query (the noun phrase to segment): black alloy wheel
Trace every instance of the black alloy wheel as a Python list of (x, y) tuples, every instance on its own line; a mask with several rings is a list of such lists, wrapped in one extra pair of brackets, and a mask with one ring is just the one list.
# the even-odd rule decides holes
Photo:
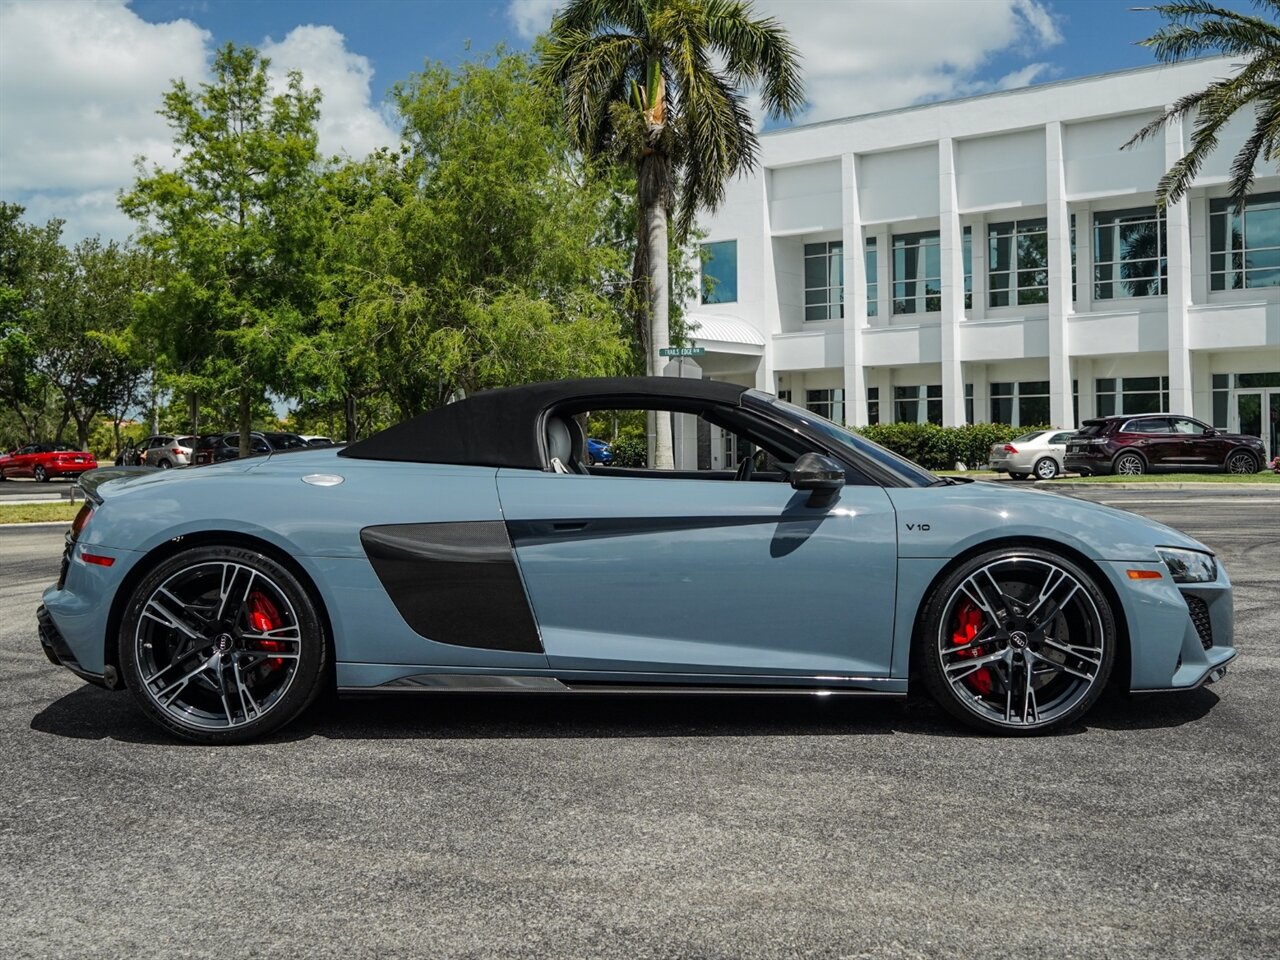
[(275, 560), (257, 551), (227, 546), (208, 546), (189, 549), (162, 562), (136, 586), (122, 620), (119, 636), (120, 669), (125, 682), (148, 717), (168, 731), (188, 740), (212, 744), (241, 743), (278, 729), (298, 716), (320, 693), (327, 653), (324, 631), (311, 596), (293, 573)]
[(1146, 472), (1146, 463), (1141, 455), (1134, 453), (1123, 453), (1115, 460), (1113, 470), (1114, 474), (1129, 476), (1140, 476)]
[(1051, 457), (1043, 457), (1035, 463), (1033, 471), (1036, 477), (1040, 480), (1050, 480), (1054, 478), (1058, 475), (1059, 469), (1056, 461)]
[(1259, 469), (1259, 463), (1252, 454), (1244, 450), (1237, 450), (1229, 455), (1224, 466), (1224, 472), (1231, 474), (1245, 475), (1257, 473)]
[(964, 563), (938, 584), (926, 604), (913, 653), (928, 691), (943, 708), (967, 724), (984, 731), (1014, 735), (1045, 732), (1071, 724), (1089, 710), (1106, 687), (1115, 657), (1117, 632), (1111, 607), (1092, 576), (1069, 560), (1040, 549), (1011, 547), (987, 552)]

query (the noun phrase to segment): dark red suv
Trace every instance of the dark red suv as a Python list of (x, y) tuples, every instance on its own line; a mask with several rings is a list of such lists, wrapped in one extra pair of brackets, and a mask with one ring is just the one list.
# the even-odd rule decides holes
[(1149, 471), (1191, 472), (1208, 470), (1251, 475), (1262, 468), (1265, 456), (1261, 439), (1245, 435), (1226, 433), (1189, 417), (1167, 414), (1143, 414), (1086, 420), (1066, 445), (1065, 470), (1087, 475), (1104, 474), (1139, 475)]

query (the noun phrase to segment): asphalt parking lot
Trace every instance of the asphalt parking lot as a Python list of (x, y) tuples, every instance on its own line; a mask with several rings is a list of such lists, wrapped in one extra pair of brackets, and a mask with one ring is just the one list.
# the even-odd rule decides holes
[(39, 591), (56, 576), (62, 530), (0, 530), (0, 955), (7, 957), (576, 957), (663, 958), (813, 957), (1272, 957), (1280, 955), (1280, 697), (1280, 495), (1101, 490), (1089, 494), (1181, 528), (1217, 549), (1236, 585), (1238, 662), (1221, 684), (1192, 693), (1105, 701), (1084, 726), (1047, 739), (988, 739), (962, 732), (933, 707), (829, 699), (517, 698), (433, 697), (327, 704), (272, 742), (222, 749), (194, 748), (167, 739), (142, 719), (127, 697), (87, 686), (43, 658), (33, 628)]

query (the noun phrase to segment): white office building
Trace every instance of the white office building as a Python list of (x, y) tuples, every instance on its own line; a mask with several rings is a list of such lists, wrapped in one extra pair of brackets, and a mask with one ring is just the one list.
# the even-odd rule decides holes
[(1234, 69), (1227, 59), (1139, 69), (774, 131), (761, 136), (761, 161), (754, 175), (732, 183), (722, 209), (705, 218), (701, 301), (687, 305), (692, 341), (708, 352), (699, 359), (704, 375), (760, 387), (849, 425), (908, 420), (953, 424), (984, 421), (1069, 427), (1095, 415), (1166, 410), (1190, 414), (1219, 427), (1262, 435), (1272, 456), (1280, 455), (1276, 423), (1280, 421), (1280, 171), (1260, 166), (1253, 196), (1241, 216), (1225, 198), (1231, 159), (1251, 128), (1252, 115), (1235, 119), (1186, 198), (1161, 214), (1154, 205), (1154, 185), (1183, 151), (1191, 126), (1176, 125), (1124, 152), (1119, 146), (1174, 99)]

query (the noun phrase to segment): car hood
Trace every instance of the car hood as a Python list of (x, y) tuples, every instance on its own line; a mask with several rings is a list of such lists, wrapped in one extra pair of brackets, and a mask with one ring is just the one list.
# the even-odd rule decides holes
[(905, 557), (949, 557), (997, 537), (1037, 539), (1062, 543), (1095, 560), (1149, 561), (1158, 559), (1154, 549), (1161, 545), (1211, 552), (1207, 546), (1177, 530), (1133, 513), (1048, 491), (980, 481), (935, 487), (887, 489), (898, 515), (899, 555)]

